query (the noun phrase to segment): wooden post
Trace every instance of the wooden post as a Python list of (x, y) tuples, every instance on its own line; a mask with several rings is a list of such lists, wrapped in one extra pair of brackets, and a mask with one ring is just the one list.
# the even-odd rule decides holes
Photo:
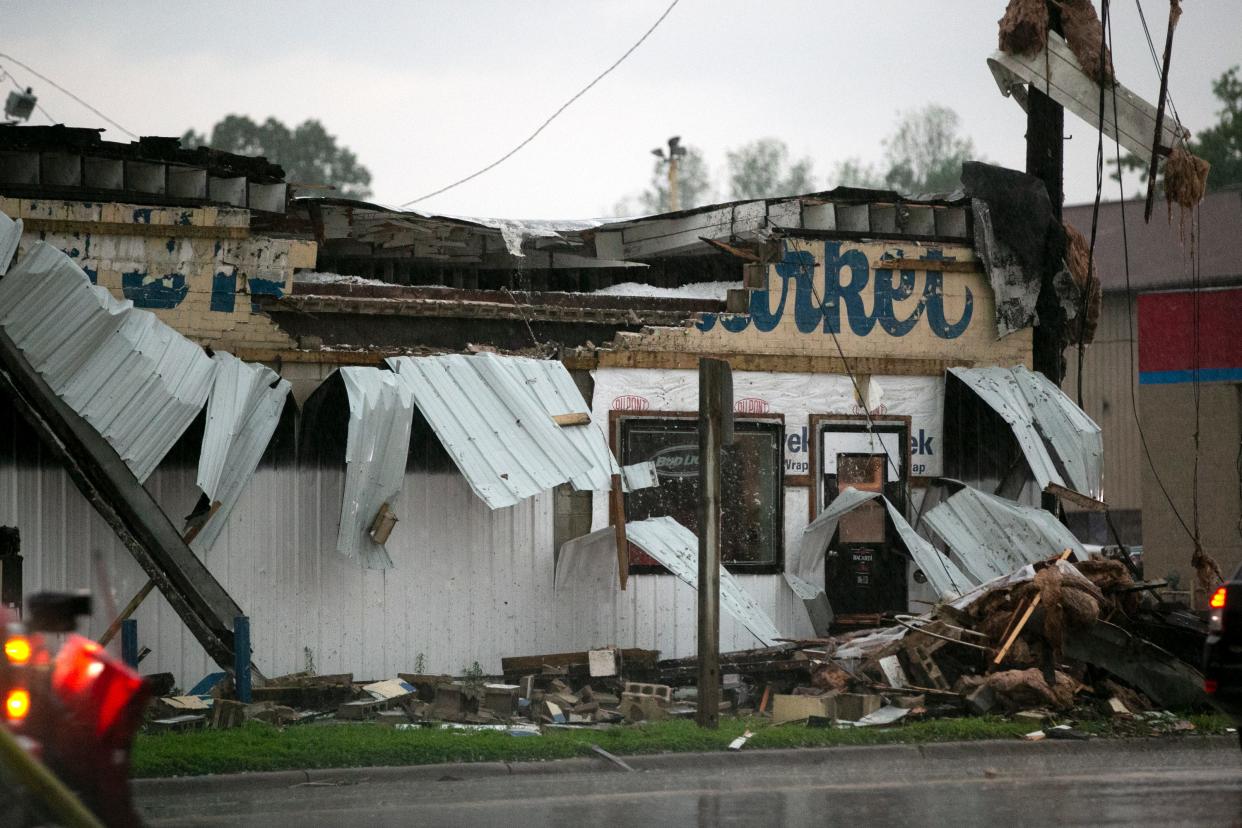
[(614, 529), (618, 563), (619, 586), (622, 591), (626, 590), (628, 575), (629, 560), (622, 478), (620, 474), (614, 474), (611, 478), (611, 488), (609, 494), (609, 513), (610, 521)]
[(138, 653), (137, 620), (133, 619), (125, 619), (121, 625), (121, 654), (123, 662), (132, 669), (138, 669)]
[(235, 618), (234, 623), (234, 683), (237, 700), (247, 704), (251, 703), (251, 653), (249, 620), (247, 616), (242, 615)]
[(702, 727), (715, 729), (718, 725), (720, 693), (719, 650), (720, 533), (721, 525), (720, 495), (721, 481), (720, 465), (722, 446), (732, 440), (732, 388), (730, 367), (726, 361), (704, 358), (699, 364), (699, 487), (698, 648), (697, 723)]

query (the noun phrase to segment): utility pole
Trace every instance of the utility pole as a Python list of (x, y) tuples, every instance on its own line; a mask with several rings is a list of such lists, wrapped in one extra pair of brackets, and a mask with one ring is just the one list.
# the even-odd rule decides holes
[(699, 516), (698, 605), (698, 669), (696, 721), (700, 727), (715, 729), (718, 725), (720, 696), (719, 641), (720, 545), (721, 513), (720, 504), (722, 448), (733, 444), (733, 404), (731, 369), (727, 361), (704, 358), (699, 362), (699, 461), (698, 478), (700, 490)]
[[(1061, 223), (1063, 201), (1064, 109), (1033, 83), (1028, 87), (1026, 173), (1044, 181), (1056, 220)], [(1056, 268), (1050, 265), (1052, 271), (1044, 274), (1037, 307), (1040, 323), (1034, 328), (1033, 367), (1059, 386), (1064, 378), (1064, 362), (1058, 322), (1064, 314), (1051, 283)], [(1048, 0), (1049, 30), (1062, 34), (1061, 16), (1058, 4)]]
[(668, 196), (668, 208), (671, 213), (680, 210), (679, 175), (679, 161), (686, 153), (686, 149), (680, 145), (680, 136), (673, 136), (668, 139), (668, 153), (666, 157), (664, 149), (658, 147), (652, 150), (652, 154), (661, 159), (667, 166)]

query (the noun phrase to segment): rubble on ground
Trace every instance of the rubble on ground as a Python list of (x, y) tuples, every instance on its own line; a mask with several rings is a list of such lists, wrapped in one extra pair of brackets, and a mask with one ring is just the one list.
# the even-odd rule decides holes
[[(1183, 732), (1194, 726), (1161, 708), (1206, 707), (1201, 677), (1194, 668), (1146, 638), (1144, 631), (1170, 628), (1184, 639), (1194, 634), (1195, 615), (1164, 606), (1152, 593), (1156, 584), (1139, 583), (1121, 561), (1098, 558), (1072, 564), (1064, 554), (990, 581), (920, 616), (876, 617), (879, 625), (822, 638), (721, 655), (722, 713), (766, 718), (777, 726), (874, 726), (944, 716), (1004, 715), (1033, 724), (1025, 739), (1083, 738), (1081, 731), (1056, 722), (1070, 714), (1113, 719), (1132, 732)], [(537, 735), (547, 728), (606, 728), (696, 715), (697, 658), (660, 660), (658, 651), (607, 647), (596, 650), (503, 658), (501, 676), (402, 673), (390, 679), (359, 681), (352, 674), (321, 675), (305, 672), (268, 679), (247, 704), (234, 700), (228, 676), (214, 674), (188, 694), (167, 695), (153, 708), (152, 729), (229, 728), (253, 719), (281, 726), (322, 720), (374, 722), (398, 728), (441, 727), (506, 731), (516, 736)]]

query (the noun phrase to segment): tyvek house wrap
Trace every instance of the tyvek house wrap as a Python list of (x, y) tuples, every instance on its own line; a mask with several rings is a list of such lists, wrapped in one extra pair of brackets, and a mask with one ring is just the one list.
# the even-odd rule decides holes
[(92, 285), (84, 272), (65, 254), (40, 241), (0, 281), (0, 325), (55, 392), (105, 438), (140, 481), (146, 479), (202, 409), (211, 387), (215, 365), (202, 349), (147, 312), (134, 309), (131, 302), (115, 300), (106, 289)]
[[(693, 589), (698, 590), (698, 537), (671, 517), (666, 516), (626, 523), (626, 538), (655, 559), (671, 573)], [(561, 547), (556, 567), (555, 582), (558, 591), (574, 581), (617, 584), (616, 533), (612, 527), (606, 527), (568, 542)], [(720, 569), (720, 603), (722, 608), (740, 622), (764, 646), (774, 646), (782, 635), (772, 620), (726, 568), (722, 565)]]
[(220, 504), (191, 542), (191, 547), (200, 554), (210, 549), (226, 525), (228, 517), (255, 471), (278, 424), (291, 385), (266, 366), (247, 363), (225, 352), (216, 352), (213, 358), (217, 365), (207, 408), (207, 415), (198, 469), (197, 484), (211, 502)]
[(349, 420), (346, 451), (346, 475), (337, 547), (338, 552), (350, 558), (359, 558), (365, 568), (391, 568), (393, 563), (384, 546), (372, 540), (369, 529), (381, 507), (395, 498), (402, 486), (408, 456), (413, 414), (413, 401), (410, 384), (393, 372), (374, 368), (349, 367), (340, 369), (349, 402)]

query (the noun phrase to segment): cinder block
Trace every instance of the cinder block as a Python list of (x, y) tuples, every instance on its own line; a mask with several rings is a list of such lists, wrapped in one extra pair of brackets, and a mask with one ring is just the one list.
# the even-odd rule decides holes
[(831, 719), (837, 718), (836, 695), (813, 696), (776, 694), (773, 698), (772, 720), (774, 724), (805, 719), (813, 716)]

